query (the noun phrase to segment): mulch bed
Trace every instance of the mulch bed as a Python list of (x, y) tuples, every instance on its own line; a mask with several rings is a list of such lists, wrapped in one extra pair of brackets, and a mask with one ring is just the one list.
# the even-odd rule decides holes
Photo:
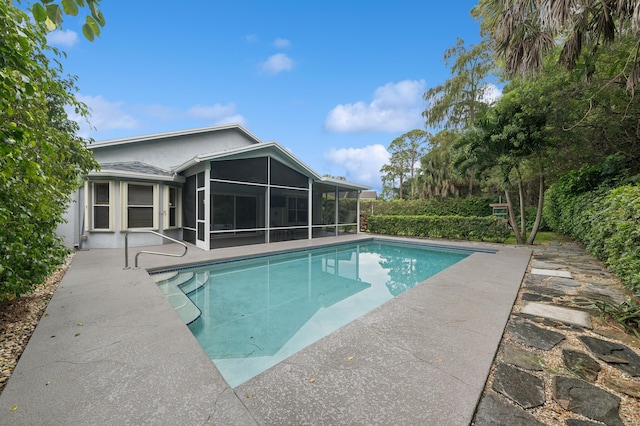
[(38, 323), (66, 271), (71, 260), (70, 255), (64, 265), (31, 293), (16, 299), (0, 302), (0, 394), (4, 388)]

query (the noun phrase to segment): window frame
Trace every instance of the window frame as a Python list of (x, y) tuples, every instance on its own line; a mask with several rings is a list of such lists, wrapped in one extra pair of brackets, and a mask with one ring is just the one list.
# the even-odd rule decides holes
[[(98, 180), (96, 181), (86, 181), (85, 184), (85, 231), (96, 232), (113, 232), (115, 223), (115, 208), (114, 204), (115, 200), (115, 193), (113, 181), (105, 180)], [(95, 228), (95, 207), (104, 207), (108, 208), (108, 228)], [(109, 199), (107, 203), (98, 203), (95, 198), (97, 193), (95, 188), (96, 184), (108, 184), (108, 193)]]
[[(158, 230), (159, 193), (159, 186), (157, 183), (139, 182), (121, 182), (121, 209), (122, 231), (135, 230)], [(129, 227), (129, 216), (128, 212), (130, 207), (128, 201), (129, 189), (129, 185), (152, 187), (152, 205), (135, 205), (131, 207), (152, 208), (152, 227)]]
[[(163, 229), (168, 230), (173, 229), (177, 229), (182, 228), (182, 188), (175, 186), (165, 185), (163, 191)], [(171, 190), (176, 190), (176, 202), (174, 207), (170, 206), (170, 194)], [(170, 222), (171, 215), (170, 213), (171, 209), (175, 209), (175, 225), (171, 225)]]

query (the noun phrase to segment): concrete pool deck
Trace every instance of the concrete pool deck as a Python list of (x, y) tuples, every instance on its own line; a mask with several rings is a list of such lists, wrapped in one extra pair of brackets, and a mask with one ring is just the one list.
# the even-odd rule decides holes
[[(79, 425), (94, 424), (181, 424), (260, 425), (283, 424), (424, 424), (455, 425), (470, 424), (532, 253), (529, 248), (487, 244), (416, 240), (437, 245), (497, 250), (496, 254), (478, 252), (301, 351), (258, 376), (233, 389), (229, 387), (186, 326), (181, 321), (145, 269), (124, 270), (124, 249), (78, 251), (0, 397), (0, 424), (22, 425), (51, 424)], [(372, 235), (355, 235), (204, 251), (191, 247), (186, 257), (178, 259), (143, 254), (139, 257), (142, 268), (150, 269), (247, 255), (367, 239)], [(148, 249), (180, 253), (180, 246), (167, 245)], [(138, 249), (130, 249), (131, 263)]]

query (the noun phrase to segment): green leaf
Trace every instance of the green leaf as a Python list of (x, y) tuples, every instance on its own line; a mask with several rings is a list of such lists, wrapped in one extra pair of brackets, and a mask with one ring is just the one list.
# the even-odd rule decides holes
[(73, 0), (62, 0), (62, 6), (65, 13), (72, 16), (76, 16), (78, 12), (78, 7), (75, 1)]
[(92, 31), (95, 36), (99, 36), (100, 34), (100, 27), (94, 18), (90, 16), (86, 16), (86, 24), (90, 27)]
[(38, 22), (45, 22), (47, 18), (47, 14), (45, 10), (41, 4), (39, 3), (35, 3), (32, 8), (32, 12), (33, 16), (37, 23)]
[(54, 31), (57, 27), (57, 25), (52, 20), (47, 17), (47, 18), (45, 21), (45, 25), (47, 29), (48, 32)]
[(104, 27), (106, 23), (105, 19), (101, 11), (99, 10), (96, 11), (98, 12), (94, 15), (93, 16), (96, 20), (98, 24), (102, 27)]
[(61, 9), (59, 5), (55, 4), (50, 4), (46, 6), (46, 12), (48, 17), (56, 26), (56, 27), (60, 26), (63, 20), (63, 14)]
[(93, 42), (95, 38), (92, 28), (86, 23), (85, 23), (82, 28), (83, 35), (84, 35), (86, 39), (92, 42)]

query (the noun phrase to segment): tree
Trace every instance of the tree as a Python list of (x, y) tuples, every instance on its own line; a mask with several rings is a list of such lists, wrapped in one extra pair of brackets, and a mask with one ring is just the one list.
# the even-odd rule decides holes
[[(534, 101), (525, 90), (515, 89), (505, 94), (496, 105), (487, 112), (486, 116), (477, 122), (477, 127), (465, 133), (456, 144), (466, 151), (466, 155), (459, 157), (456, 166), (462, 171), (474, 166), (478, 172), (490, 170), (496, 171), (502, 179), (504, 192), (509, 208), (509, 221), (514, 231), (516, 241), (520, 244), (524, 243), (525, 223), (525, 206), (524, 185), (527, 171), (533, 170), (538, 178), (539, 192), (536, 219), (526, 243), (533, 244), (541, 219), (545, 181), (544, 154), (549, 142), (547, 133), (545, 108)], [(510, 182), (514, 182), (518, 189), (521, 219), (519, 225), (516, 221), (510, 190)]]
[(47, 48), (45, 29), (42, 24), (32, 23), (27, 14), (11, 4), (0, 2), (0, 58), (1, 67), (0, 78), (0, 300), (16, 297), (29, 291), (37, 285), (60, 264), (67, 252), (56, 235), (55, 231), (70, 200), (69, 196), (79, 185), (79, 177), (98, 166), (86, 145), (86, 141), (76, 135), (79, 126), (67, 117), (65, 108), (71, 108), (81, 115), (87, 115), (87, 107), (75, 99), (75, 79), (61, 77), (62, 71), (59, 62), (50, 60), (47, 54), (57, 53)]
[(422, 145), (428, 142), (431, 136), (428, 132), (418, 129), (414, 129), (393, 140), (387, 149), (391, 156), (389, 160), (389, 164), (383, 165), (380, 171), (383, 176), (383, 183), (391, 183), (394, 189), (396, 178), (399, 183), (399, 198), (404, 198), (404, 185), (407, 180), (410, 185), (410, 197), (415, 198), (415, 172), (420, 158), (424, 151)]
[(95, 37), (100, 35), (100, 30), (105, 24), (105, 20), (103, 15), (99, 8), (100, 0), (61, 0), (61, 5), (53, 0), (40, 0), (40, 3), (34, 3), (31, 9), (34, 18), (36, 22), (44, 24), (47, 31), (52, 31), (62, 26), (64, 14), (76, 16), (81, 8), (88, 7), (90, 14), (85, 17), (85, 22), (82, 28), (83, 34), (89, 41), (94, 41)]
[(581, 64), (590, 74), (596, 68), (595, 53), (604, 46), (609, 45), (619, 38), (631, 35), (636, 41), (635, 46), (624, 61), (625, 67), (626, 87), (631, 93), (640, 82), (640, 2), (625, 0), (578, 0), (568, 1), (546, 0), (514, 0), (510, 1), (480, 0), (477, 6), (473, 9), (472, 14), (481, 20), (481, 31), (494, 41), (497, 56), (504, 65), (507, 73), (511, 75), (517, 74), (528, 75), (537, 73), (542, 69), (545, 54), (554, 49), (556, 43), (562, 43), (562, 50), (558, 60), (570, 70)]
[(421, 159), (421, 165), (418, 176), (418, 180), (422, 196), (426, 198), (446, 198), (450, 196), (459, 196), (460, 192), (460, 186), (463, 186), (465, 179), (456, 172), (453, 167), (453, 144), (459, 135), (459, 133), (452, 130), (443, 130), (431, 138), (429, 151)]
[(443, 127), (449, 129), (453, 128), (463, 130), (472, 126), (479, 114), (487, 109), (488, 103), (486, 99), (487, 91), (490, 87), (487, 80), (494, 65), (490, 45), (486, 40), (476, 45), (466, 48), (462, 39), (457, 39), (457, 45), (446, 50), (443, 58), (451, 73), (451, 77), (442, 84), (429, 89), (423, 96), (428, 108), (422, 114), (425, 119), (427, 127)]

